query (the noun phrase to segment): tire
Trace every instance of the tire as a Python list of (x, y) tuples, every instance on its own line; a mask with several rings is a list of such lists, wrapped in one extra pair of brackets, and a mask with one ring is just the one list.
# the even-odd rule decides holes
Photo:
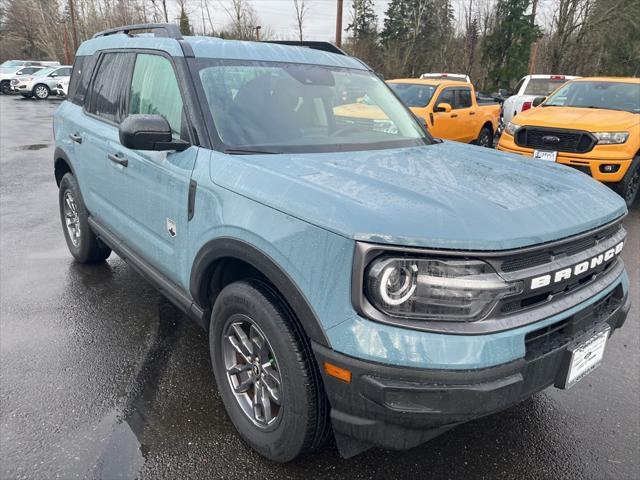
[[(287, 462), (324, 444), (330, 432), (328, 412), (329, 408), (320, 377), (310, 347), (285, 304), (270, 286), (257, 280), (233, 282), (223, 289), (216, 300), (211, 316), (209, 336), (210, 351), (215, 378), (227, 413), (240, 435), (252, 448), (265, 457), (276, 462)], [(253, 397), (261, 391), (268, 400), (253, 408)], [(258, 345), (263, 345), (260, 360), (254, 360)], [(245, 347), (238, 329), (244, 332), (249, 347)], [(238, 368), (228, 373), (234, 364)], [(265, 404), (269, 406), (270, 420)], [(234, 393), (234, 385), (240, 392)], [(233, 336), (236, 346), (230, 341)]]
[(71, 173), (67, 173), (62, 178), (59, 189), (59, 205), (61, 221), (66, 242), (71, 254), (79, 263), (86, 264), (100, 263), (107, 259), (111, 253), (111, 249), (100, 242), (90, 228), (88, 221), (88, 213), (84, 204), (76, 179)]
[(34, 86), (33, 91), (33, 95), (36, 99), (40, 100), (44, 100), (48, 98), (50, 96), (51, 92), (48, 86), (44, 84), (38, 84)]
[(485, 125), (481, 130), (479, 135), (475, 143), (479, 146), (487, 148), (493, 148), (493, 133), (491, 128)]
[(640, 155), (634, 158), (625, 175), (621, 181), (615, 184), (611, 185), (611, 188), (622, 197), (625, 201), (627, 208), (631, 208), (632, 205), (637, 197), (640, 190)]
[(10, 82), (5, 80), (5, 81), (0, 82), (0, 92), (5, 95), (9, 95), (11, 93), (10, 86)]

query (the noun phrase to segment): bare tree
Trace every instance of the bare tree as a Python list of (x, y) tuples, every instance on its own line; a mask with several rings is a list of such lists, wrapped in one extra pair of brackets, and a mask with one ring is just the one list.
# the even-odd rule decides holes
[(309, 5), (303, 0), (293, 0), (296, 16), (296, 21), (299, 37), (299, 39), (302, 43), (303, 39), (303, 25), (305, 17), (309, 9)]

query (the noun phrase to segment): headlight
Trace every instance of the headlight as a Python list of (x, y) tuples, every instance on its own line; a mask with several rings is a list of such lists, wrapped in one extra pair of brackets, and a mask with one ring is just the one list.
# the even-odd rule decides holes
[(508, 135), (514, 136), (516, 131), (520, 128), (520, 125), (516, 124), (512, 122), (509, 122), (505, 128), (505, 133), (510, 134)]
[(629, 136), (629, 132), (594, 132), (593, 134), (596, 138), (598, 140), (598, 144), (621, 144), (626, 142)]
[(522, 282), (509, 283), (505, 281), (485, 262), (474, 260), (456, 260), (382, 257), (373, 261), (366, 270), (364, 284), (366, 297), (373, 306), (389, 316), (412, 319), (446, 321), (476, 321), (486, 317), (501, 299), (522, 292)]

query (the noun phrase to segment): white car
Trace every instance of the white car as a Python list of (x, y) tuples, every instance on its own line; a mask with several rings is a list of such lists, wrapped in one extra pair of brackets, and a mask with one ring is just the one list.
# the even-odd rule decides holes
[(71, 80), (68, 78), (64, 79), (61, 79), (56, 86), (54, 90), (55, 93), (60, 96), (66, 97), (68, 93), (69, 81)]
[(37, 72), (32, 76), (22, 77), (12, 88), (24, 97), (34, 97), (41, 100), (47, 98), (52, 94), (56, 94), (55, 90), (58, 84), (63, 80), (68, 80), (72, 70), (72, 66), (62, 66), (58, 67), (46, 68)]
[(424, 73), (419, 77), (422, 79), (429, 79), (444, 80), (459, 81), (469, 83), (471, 83), (470, 77), (464, 74), (446, 73)]
[(532, 108), (533, 104), (533, 100), (537, 97), (545, 97), (549, 95), (558, 88), (568, 81), (578, 78), (577, 76), (551, 75), (536, 74), (523, 77), (516, 86), (512, 95), (505, 100), (503, 104), (503, 122), (505, 126), (520, 112)]
[(43, 66), (30, 66), (18, 65), (16, 66), (4, 66), (0, 67), (0, 92), (3, 94), (7, 94), (11, 93), (11, 87), (10, 89), (11, 80), (19, 76), (32, 75), (45, 67)]

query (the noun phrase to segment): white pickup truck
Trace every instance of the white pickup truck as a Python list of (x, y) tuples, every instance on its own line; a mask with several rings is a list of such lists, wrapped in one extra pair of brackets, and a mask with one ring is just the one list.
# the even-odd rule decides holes
[(535, 98), (541, 96), (545, 97), (554, 91), (559, 87), (568, 81), (578, 78), (577, 76), (551, 75), (536, 74), (523, 77), (516, 86), (512, 95), (505, 100), (503, 106), (503, 121), (504, 125), (511, 121), (513, 117), (522, 111), (530, 109)]

